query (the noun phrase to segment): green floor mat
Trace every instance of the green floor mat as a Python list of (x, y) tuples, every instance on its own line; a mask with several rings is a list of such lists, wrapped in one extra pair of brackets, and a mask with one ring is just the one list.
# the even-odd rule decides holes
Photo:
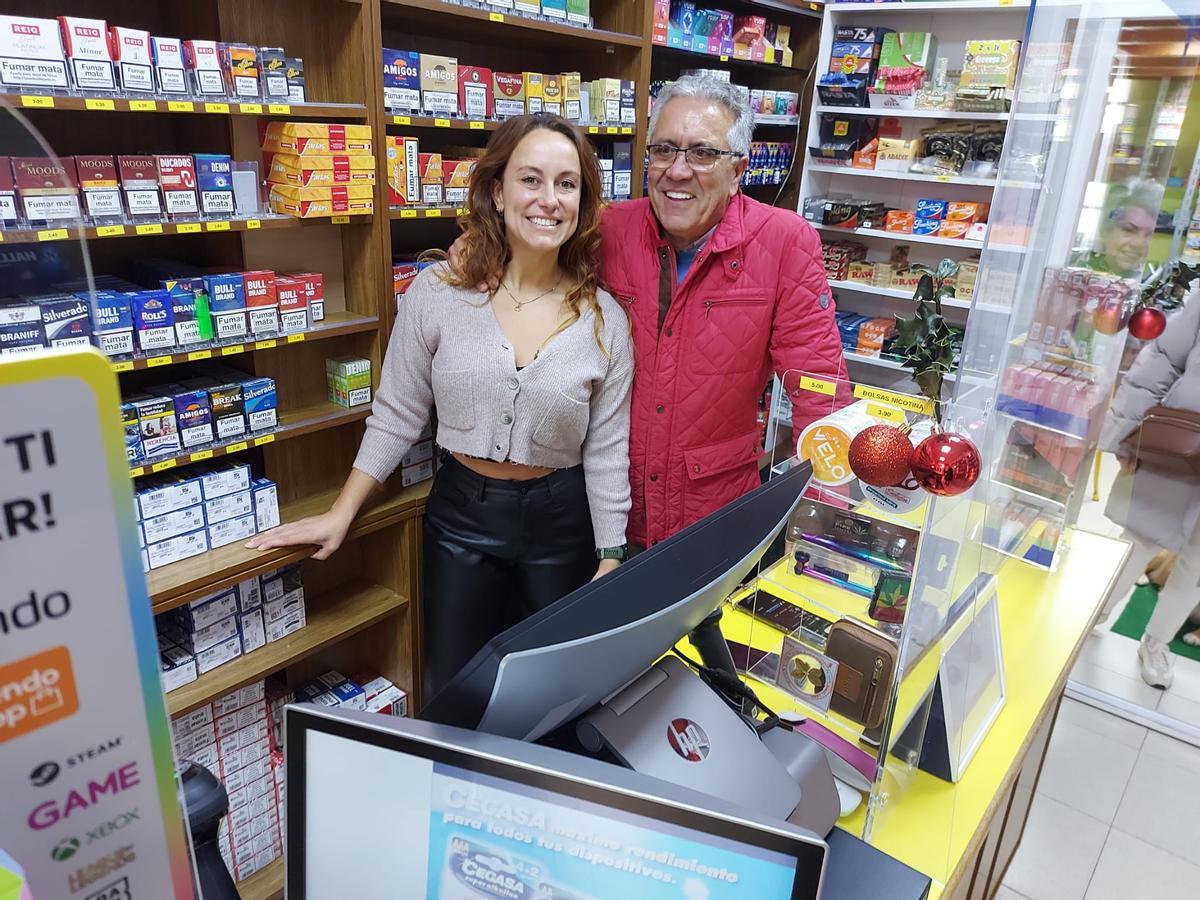
[[(1112, 626), (1112, 631), (1135, 640), (1140, 640), (1156, 604), (1158, 593), (1156, 588), (1150, 585), (1136, 587), (1125, 609)], [(1178, 634), (1169, 645), (1172, 653), (1200, 662), (1200, 647), (1187, 645)], [(1179, 634), (1187, 633), (1197, 626), (1185, 623)]]

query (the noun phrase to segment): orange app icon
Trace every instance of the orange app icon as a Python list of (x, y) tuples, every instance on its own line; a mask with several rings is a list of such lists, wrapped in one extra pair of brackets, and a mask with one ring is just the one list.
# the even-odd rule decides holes
[(0, 744), (39, 729), (74, 714), (79, 706), (69, 651), (66, 647), (57, 647), (0, 667)]

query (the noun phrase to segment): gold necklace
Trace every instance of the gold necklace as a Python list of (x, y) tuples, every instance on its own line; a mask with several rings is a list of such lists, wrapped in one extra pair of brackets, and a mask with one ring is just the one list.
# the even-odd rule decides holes
[(515, 306), (515, 311), (519, 313), (524, 306), (531, 304), (557, 290), (561, 280), (560, 278), (551, 288), (531, 299), (523, 301), (519, 300), (505, 284), (501, 280), (500, 285), (511, 298)]

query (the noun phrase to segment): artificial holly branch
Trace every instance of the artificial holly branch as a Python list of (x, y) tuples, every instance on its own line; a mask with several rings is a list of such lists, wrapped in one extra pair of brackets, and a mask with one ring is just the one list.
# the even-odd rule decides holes
[(941, 300), (954, 289), (946, 282), (958, 272), (958, 263), (944, 258), (934, 270), (919, 265), (912, 268), (924, 271), (914, 292), (915, 314), (909, 317), (896, 316), (897, 334), (893, 349), (901, 355), (903, 365), (912, 371), (914, 380), (923, 394), (933, 403), (935, 420), (940, 428), (942, 421), (942, 389), (946, 375), (953, 371), (954, 351), (952, 340), (953, 333), (943, 314)]

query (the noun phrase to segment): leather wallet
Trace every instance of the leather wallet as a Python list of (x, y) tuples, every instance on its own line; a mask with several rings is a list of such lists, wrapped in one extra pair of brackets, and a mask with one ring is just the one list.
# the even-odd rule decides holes
[(898, 648), (892, 640), (858, 622), (843, 617), (831, 627), (825, 653), (838, 664), (830, 707), (835, 712), (870, 729), (879, 727), (885, 718), (890, 690), (897, 664)]

